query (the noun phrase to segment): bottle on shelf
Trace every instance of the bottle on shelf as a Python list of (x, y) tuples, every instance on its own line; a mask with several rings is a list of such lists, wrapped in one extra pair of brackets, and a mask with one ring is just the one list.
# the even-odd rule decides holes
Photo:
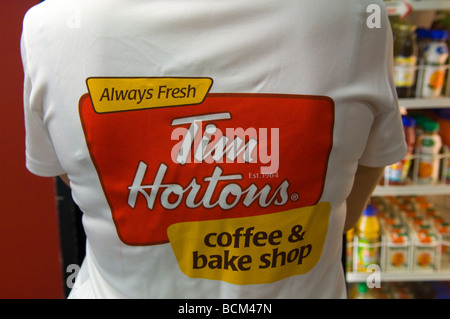
[(402, 116), (402, 120), (405, 136), (407, 147), (407, 153), (404, 159), (398, 162), (391, 165), (385, 170), (385, 174), (384, 179), (391, 185), (404, 185), (407, 181), (408, 176), (410, 169), (415, 146), (416, 132), (415, 134), (416, 121), (414, 118), (406, 116)]
[(416, 81), (416, 75), (418, 54), (416, 41), (414, 31), (416, 27), (403, 21), (399, 21), (393, 24), (394, 40), (394, 76), (397, 93), (399, 98), (409, 98), (413, 96), (413, 91)]
[(357, 224), (355, 229), (357, 238), (357, 256), (356, 267), (358, 272), (366, 272), (368, 266), (375, 264), (376, 265), (380, 265), (381, 238), (380, 227), (380, 223), (377, 216), (377, 210), (375, 206), (369, 203), (364, 211)]
[(439, 123), (431, 120), (423, 123), (423, 134), (419, 137), (417, 142), (418, 170), (418, 184), (436, 184), (439, 179), (439, 174), (440, 160), (439, 155), (442, 145), (442, 141), (440, 135), (438, 134), (439, 128)]
[(352, 272), (353, 270), (353, 266), (354, 238), (354, 227), (346, 232), (346, 271), (348, 272)]
[(448, 46), (446, 42), (448, 38), (448, 32), (443, 30), (430, 30), (428, 33), (431, 41), (427, 44), (423, 53), (423, 60), (424, 64), (421, 93), (420, 97), (438, 97), (442, 95), (443, 88), (447, 69), (447, 62), (449, 54)]

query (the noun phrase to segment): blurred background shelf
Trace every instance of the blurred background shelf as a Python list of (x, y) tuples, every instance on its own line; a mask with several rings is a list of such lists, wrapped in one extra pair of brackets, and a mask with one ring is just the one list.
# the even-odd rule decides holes
[(450, 185), (408, 185), (406, 186), (378, 186), (372, 196), (394, 196), (415, 195), (450, 195)]
[(409, 109), (428, 109), (445, 108), (449, 108), (450, 106), (450, 97), (441, 97), (437, 98), (417, 98), (399, 99), (399, 103), (400, 107), (406, 108)]
[[(444, 0), (438, 1), (434, 0), (430, 0), (414, 1), (410, 0), (406, 2), (409, 2), (411, 5), (413, 10), (419, 11), (428, 10), (437, 10), (450, 9), (450, 1)], [(394, 2), (398, 2), (400, 1), (396, 1)]]
[[(407, 0), (406, 2), (410, 5), (412, 10), (415, 11), (439, 10), (446, 10), (450, 9), (450, 0), (443, 0), (439, 1), (435, 0), (425, 0), (419, 1)], [(402, 8), (406, 6), (404, 2), (400, 0), (396, 0), (392, 1), (386, 1), (386, 7), (388, 10), (388, 12), (393, 12), (391, 11), (399, 8), (404, 9)]]

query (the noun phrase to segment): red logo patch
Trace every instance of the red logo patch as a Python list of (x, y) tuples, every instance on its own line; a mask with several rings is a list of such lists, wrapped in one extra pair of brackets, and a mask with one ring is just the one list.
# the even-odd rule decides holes
[(89, 150), (110, 208), (120, 240), (129, 245), (154, 245), (168, 242), (167, 229), (170, 225), (183, 222), (264, 215), (317, 204), (323, 192), (329, 156), (333, 144), (334, 103), (331, 98), (316, 96), (257, 94), (208, 94), (202, 104), (100, 113), (95, 112), (90, 96), (86, 94), (80, 100), (80, 116)]

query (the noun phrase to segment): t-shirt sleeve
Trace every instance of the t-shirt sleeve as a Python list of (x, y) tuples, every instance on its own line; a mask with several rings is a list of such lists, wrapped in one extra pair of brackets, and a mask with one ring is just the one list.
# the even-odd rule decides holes
[(65, 173), (59, 162), (55, 151), (47, 128), (44, 121), (43, 110), (44, 93), (45, 83), (39, 83), (38, 79), (35, 79), (36, 75), (33, 71), (33, 66), (37, 63), (30, 53), (30, 49), (27, 45), (27, 27), (29, 23), (26, 15), (24, 21), (24, 25), (21, 40), (21, 54), (24, 72), (24, 81), (23, 100), (24, 112), (25, 130), (26, 166), (29, 171), (35, 175), (48, 177), (53, 176), (57, 176)]
[(365, 150), (359, 160), (359, 164), (371, 167), (380, 167), (389, 165), (401, 160), (406, 154), (406, 144), (400, 111), (393, 74), (393, 41), (392, 30), (383, 6), (381, 16), (381, 25), (378, 29), (375, 24), (371, 29), (366, 22), (362, 31), (360, 57), (358, 60), (359, 74), (358, 76), (360, 81), (368, 90), (364, 97), (365, 102), (369, 104), (373, 114), (373, 123), (371, 127)]

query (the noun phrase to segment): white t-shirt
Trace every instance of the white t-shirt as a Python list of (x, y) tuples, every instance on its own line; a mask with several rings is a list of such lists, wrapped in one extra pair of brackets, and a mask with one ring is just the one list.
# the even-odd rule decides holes
[[(22, 46), (25, 80), (26, 161), (29, 171), (42, 176), (55, 176), (67, 173), (70, 179), (73, 198), (83, 212), (83, 222), (87, 236), (87, 252), (70, 298), (337, 298), (346, 296), (341, 260), (342, 234), (346, 211), (345, 200), (350, 191), (357, 165), (384, 166), (400, 160), (405, 155), (405, 144), (392, 76), (392, 43), (390, 27), (381, 0), (303, 1), (248, 0), (240, 1), (48, 0), (29, 10), (24, 20)], [(369, 4), (381, 10), (367, 12)]]

